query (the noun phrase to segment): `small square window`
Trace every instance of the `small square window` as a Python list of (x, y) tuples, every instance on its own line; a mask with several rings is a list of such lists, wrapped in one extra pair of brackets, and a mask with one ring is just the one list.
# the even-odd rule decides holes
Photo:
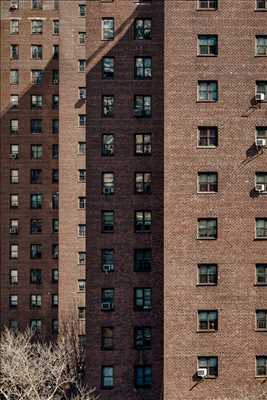
[(198, 2), (198, 9), (209, 10), (216, 10), (218, 7), (218, 0), (197, 0)]
[(85, 209), (86, 207), (86, 197), (84, 196), (80, 196), (78, 199), (78, 208), (81, 209)]
[(114, 28), (115, 30), (114, 23), (114, 18), (103, 18), (102, 21), (102, 40), (113, 40), (114, 38)]
[(139, 18), (135, 20), (134, 27), (134, 36), (136, 40), (150, 40), (152, 37), (152, 23), (151, 19), (143, 19)]
[(19, 32), (19, 20), (15, 19), (12, 19), (10, 22), (10, 34), (18, 34)]
[(78, 154), (83, 155), (87, 154), (86, 153), (86, 142), (78, 142)]
[(31, 145), (31, 159), (34, 160), (38, 160), (42, 158), (43, 153), (43, 149), (41, 144), (34, 144), (36, 145)]
[(115, 70), (115, 61), (113, 57), (104, 57), (102, 60), (102, 79), (112, 79), (114, 78)]
[(212, 147), (214, 148), (218, 146), (218, 128), (216, 127), (198, 127), (198, 147), (208, 148)]
[(32, 0), (32, 9), (42, 10), (43, 7), (42, 0)]
[(32, 194), (31, 195), (31, 209), (41, 209), (42, 207), (42, 194), (40, 193), (34, 193)]
[(40, 308), (42, 305), (42, 296), (39, 294), (34, 294), (30, 296), (30, 304), (32, 308)]
[(18, 283), (18, 270), (14, 269), (11, 269), (10, 272), (10, 276), (9, 274), (10, 279), (8, 280), (10, 280), (10, 284), (13, 285), (19, 284)]
[(19, 83), (19, 72), (16, 68), (16, 70), (10, 70), (10, 84), (14, 85), (18, 85)]
[(148, 311), (152, 309), (152, 289), (150, 288), (135, 288), (134, 291), (134, 302), (135, 310), (138, 311)]
[(215, 310), (199, 310), (198, 313), (198, 330), (201, 331), (214, 331), (218, 330), (218, 312)]
[(217, 81), (198, 81), (198, 99), (196, 99), (200, 102), (217, 102), (218, 100), (218, 85)]
[(149, 172), (136, 172), (135, 175), (135, 193), (151, 193), (151, 184), (152, 180), (151, 173)]
[(135, 155), (141, 156), (150, 155), (151, 155), (152, 151), (151, 134), (141, 134), (141, 133), (135, 135)]
[(84, 45), (86, 42), (86, 32), (79, 32), (79, 44)]
[(18, 194), (10, 194), (10, 208), (17, 208), (19, 205), (19, 198)]
[(115, 191), (115, 181), (114, 174), (111, 172), (105, 172), (103, 173), (102, 174), (102, 194), (107, 195), (113, 195)]
[(256, 218), (255, 222), (256, 224), (256, 239), (267, 239), (267, 218)]
[(255, 52), (257, 56), (267, 56), (267, 37), (266, 35), (262, 35), (260, 36), (256, 36), (256, 47)]
[(152, 215), (151, 211), (135, 211), (135, 232), (151, 232), (152, 219)]
[(114, 117), (115, 99), (113, 95), (109, 96), (105, 96), (102, 96), (102, 116), (106, 118), (110, 118)]
[(151, 327), (143, 326), (141, 327), (135, 327), (134, 330), (134, 345), (135, 349), (140, 350), (150, 349), (151, 348), (152, 340), (152, 331)]
[(139, 366), (135, 367), (135, 387), (140, 388), (151, 387), (152, 385), (152, 370), (151, 366), (141, 365), (143, 366)]
[(217, 56), (218, 54), (218, 39), (217, 35), (198, 35), (198, 55), (205, 56)]
[(10, 308), (16, 308), (18, 305), (18, 295), (12, 294), (9, 297), (9, 302)]
[(218, 174), (215, 172), (198, 172), (198, 192), (201, 193), (216, 193), (218, 190)]
[(30, 179), (31, 184), (41, 184), (42, 182), (42, 170), (40, 169), (31, 169), (31, 181)]
[(86, 60), (84, 59), (80, 59), (78, 63), (78, 71), (81, 72), (85, 72), (86, 68)]
[(256, 310), (256, 329), (259, 330), (267, 330), (267, 310)]
[(18, 60), (19, 58), (19, 45), (15, 44), (11, 44), (10, 47), (10, 59), (13, 60)]
[(202, 218), (198, 219), (198, 239), (217, 239), (217, 219), (213, 218), (211, 218), (205, 219)]
[(102, 271), (105, 272), (113, 272), (115, 268), (114, 254), (114, 250), (112, 249), (102, 249), (101, 253), (101, 257)]
[(114, 386), (114, 368), (111, 366), (102, 366), (101, 369), (101, 385), (103, 389), (112, 389)]
[(114, 309), (114, 300), (115, 292), (113, 288), (106, 288), (101, 290), (101, 310), (104, 311), (113, 311)]
[(41, 109), (43, 106), (43, 96), (41, 95), (31, 95), (31, 108), (34, 109)]
[(151, 117), (152, 115), (152, 97), (150, 96), (136, 95), (134, 98), (134, 116), (137, 117)]
[(40, 285), (38, 284), (42, 284), (42, 270), (38, 269), (31, 269), (30, 274), (30, 283)]
[(265, 356), (256, 356), (256, 376), (262, 377), (266, 377), (267, 375), (267, 356), (263, 355)]
[(19, 131), (19, 120), (17, 119), (11, 119), (10, 122), (10, 134), (13, 135), (17, 135)]
[(40, 334), (42, 330), (42, 321), (39, 319), (34, 319), (30, 321), (30, 327), (32, 334)]
[(10, 97), (11, 109), (13, 110), (17, 110), (19, 106), (19, 95), (15, 94), (11, 94)]
[(218, 275), (217, 269), (217, 265), (215, 264), (200, 264), (199, 263), (198, 268), (197, 285), (217, 285)]
[(81, 237), (85, 238), (86, 236), (86, 224), (79, 224), (78, 227), (78, 237)]
[(113, 341), (113, 328), (111, 327), (103, 327), (101, 330), (101, 349), (104, 350), (113, 350), (114, 346)]
[(152, 249), (148, 248), (144, 248), (140, 249), (135, 249), (134, 252), (134, 271), (137, 272), (146, 272), (151, 270), (152, 262)]
[(42, 233), (42, 219), (31, 219), (31, 227), (30, 232), (31, 234), (35, 234)]
[[(43, 70), (32, 70), (31, 72), (31, 76), (32, 84), (37, 85), (41, 85), (43, 82), (44, 77), (44, 73)], [(40, 95), (39, 97), (41, 97)]]
[(81, 252), (78, 253), (78, 264), (81, 265), (85, 265), (86, 263), (86, 252), (81, 251)]
[(79, 16), (81, 17), (85, 17), (86, 15), (86, 5), (84, 4), (79, 4)]
[(79, 169), (78, 173), (79, 171), (78, 178), (79, 182), (84, 183), (86, 182), (86, 170), (84, 169)]
[(114, 231), (114, 211), (102, 211), (102, 232), (107, 232), (109, 233)]
[(31, 134), (41, 134), (42, 132), (42, 120), (40, 119), (32, 119), (31, 122)]
[(263, 101), (267, 101), (267, 81), (256, 81), (256, 94), (260, 94), (263, 95)]
[(13, 184), (18, 184), (19, 182), (19, 170), (17, 169), (11, 169), (10, 172), (10, 183)]
[(198, 359), (198, 368), (205, 368), (207, 371), (207, 377), (213, 377), (213, 378), (218, 376), (218, 361), (217, 357), (213, 356), (207, 356), (209, 357), (203, 356), (199, 356)]
[(79, 87), (79, 99), (82, 100), (86, 100), (86, 87)]
[(19, 252), (19, 248), (18, 244), (11, 244), (10, 247), (10, 259), (18, 259)]
[(43, 21), (41, 20), (32, 20), (31, 25), (31, 30), (32, 34), (42, 34), (43, 32)]
[(86, 118), (86, 114), (80, 114), (79, 117), (79, 127), (85, 127), (86, 125), (87, 120)]
[(256, 284), (259, 285), (267, 285), (267, 264), (256, 264)]
[(135, 60), (135, 78), (138, 79), (151, 79), (152, 77), (152, 58), (150, 57), (136, 57)]
[(267, 0), (256, 0), (256, 10), (259, 11), (263, 11), (267, 10)]
[(33, 259), (41, 259), (42, 257), (42, 245), (40, 244), (31, 244), (30, 247), (30, 258)]
[(42, 45), (32, 45), (31, 48), (31, 58), (34, 60), (41, 60), (43, 56), (43, 50)]

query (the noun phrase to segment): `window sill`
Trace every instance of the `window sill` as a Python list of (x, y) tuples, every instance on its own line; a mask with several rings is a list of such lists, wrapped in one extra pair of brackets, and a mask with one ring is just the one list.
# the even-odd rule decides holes
[(204, 54), (206, 55), (202, 54), (197, 54), (197, 57), (204, 57), (213, 58), (217, 58), (218, 57), (218, 53), (217, 55), (209, 54)]
[(256, 9), (253, 11), (258, 12), (267, 12), (267, 8), (265, 9)]
[(217, 238), (209, 238), (203, 237), (205, 238), (197, 237), (197, 240), (216, 240), (219, 238), (215, 237)]
[(260, 241), (267, 240), (267, 237), (256, 237), (255, 236), (254, 241)]
[(217, 192), (212, 191), (208, 192), (210, 191), (207, 192), (197, 191), (197, 194), (202, 194), (206, 195), (209, 194), (207, 195), (212, 194), (218, 194), (218, 190)]
[(219, 146), (201, 146), (197, 145), (197, 148), (202, 149), (215, 149)]
[(255, 332), (267, 332), (267, 328), (257, 328), (256, 327)]
[(255, 283), (254, 286), (259, 287), (257, 286), (262, 287), (266, 287), (267, 285), (267, 283)]
[(216, 288), (217, 284), (213, 283), (197, 283), (196, 286), (199, 287), (197, 286), (204, 287), (202, 286), (206, 287), (205, 286), (211, 287), (209, 286), (215, 286)]
[(200, 333), (215, 333), (219, 330), (212, 329), (208, 329), (206, 330), (198, 330), (195, 332)]
[(216, 11), (219, 9), (217, 8), (197, 8), (196, 11)]
[(259, 58), (263, 57), (267, 57), (267, 54), (263, 55), (257, 54), (255, 54), (255, 57), (261, 57)]
[(219, 101), (217, 100), (196, 100), (196, 103), (216, 103)]

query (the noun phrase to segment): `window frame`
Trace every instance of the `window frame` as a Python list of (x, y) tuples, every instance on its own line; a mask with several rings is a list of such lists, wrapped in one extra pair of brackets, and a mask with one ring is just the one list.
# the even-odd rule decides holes
[[(217, 103), (219, 100), (219, 84), (218, 80), (198, 80), (197, 85), (197, 103)], [(202, 84), (206, 85), (207, 89), (206, 89), (205, 93), (207, 93), (207, 98), (203, 99), (201, 97), (201, 92), (204, 93), (204, 92), (203, 88), (201, 91), (201, 86)], [(215, 86), (216, 90), (212, 91), (210, 87), (212, 85), (215, 84)], [(213, 99), (212, 94), (215, 93), (216, 95), (217, 96)]]
[[(200, 57), (218, 57), (219, 53), (219, 47), (218, 34), (198, 34), (197, 37), (197, 56)], [(213, 46), (212, 45), (208, 43), (204, 45), (200, 45), (200, 41), (205, 39), (206, 38), (208, 42), (211, 38), (215, 39), (215, 46), (214, 44), (215, 49), (213, 53), (211, 50)], [(201, 46), (205, 46), (207, 47), (208, 51), (207, 53), (202, 53), (201, 50)]]
[[(202, 217), (197, 219), (197, 240), (217, 240), (218, 238), (218, 218), (211, 217), (203, 218)], [(200, 233), (200, 228), (199, 223), (206, 221), (206, 227), (207, 235), (205, 236), (201, 236)], [(217, 223), (215, 225), (216, 229), (216, 233), (213, 238), (210, 234), (209, 236), (208, 233), (210, 230), (211, 232), (213, 228), (208, 226), (210, 221), (211, 222), (213, 221)], [(202, 229), (204, 229), (203, 227)]]

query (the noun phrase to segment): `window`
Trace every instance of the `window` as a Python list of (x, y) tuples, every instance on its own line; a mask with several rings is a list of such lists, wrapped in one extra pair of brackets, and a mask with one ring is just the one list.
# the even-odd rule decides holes
[(35, 194), (31, 194), (31, 209), (41, 209), (42, 207), (42, 194), (40, 193), (33, 193)]
[(219, 8), (218, 7), (218, 0), (198, 0), (198, 9), (211, 9), (211, 10)]
[(135, 20), (134, 29), (134, 36), (136, 40), (150, 40), (152, 36), (152, 23), (151, 19), (141, 19), (139, 18)]
[(31, 244), (30, 247), (30, 255), (31, 259), (38, 259), (42, 258), (42, 245), (40, 244)]
[(215, 264), (199, 264), (198, 267), (198, 279), (197, 281), (198, 285), (217, 285), (217, 265)]
[(103, 327), (101, 330), (101, 349), (104, 350), (113, 350), (114, 345), (113, 344), (113, 328), (111, 327)]
[(218, 54), (218, 39), (217, 35), (198, 35), (198, 55), (205, 56), (217, 56)]
[(18, 158), (19, 154), (19, 145), (17, 144), (11, 144), (10, 147), (10, 154), (12, 158)]
[(51, 297), (51, 306), (54, 307), (58, 307), (59, 301), (58, 295), (56, 294), (52, 294)]
[(136, 366), (134, 372), (135, 370), (135, 387), (139, 388), (150, 387), (152, 386), (152, 370), (151, 366), (141, 365), (143, 366)]
[(113, 57), (104, 57), (102, 60), (102, 79), (112, 79), (114, 78), (115, 68), (115, 61)]
[(218, 99), (218, 85), (217, 81), (198, 81), (198, 101), (203, 101), (216, 102)]
[(200, 218), (202, 219), (198, 219), (198, 239), (217, 239), (217, 219), (213, 218), (204, 219)]
[(267, 192), (267, 173), (263, 172), (257, 172), (255, 176), (255, 180), (256, 190), (259, 186), (260, 189), (257, 189), (262, 193)]
[(58, 259), (59, 253), (59, 247), (57, 243), (53, 244), (52, 245), (51, 255), (53, 259)]
[(52, 159), (58, 159), (59, 153), (59, 145), (57, 144), (52, 144)]
[(267, 239), (267, 218), (256, 218), (256, 239)]
[(150, 288), (135, 288), (134, 291), (134, 298), (135, 310), (141, 311), (145, 311), (153, 309), (152, 308), (152, 289)]
[[(43, 70), (32, 70), (31, 73), (32, 84), (39, 85), (41, 85), (43, 82), (44, 75)], [(40, 95), (39, 97), (41, 97)]]
[(59, 70), (53, 70), (52, 73), (52, 84), (57, 85), (59, 84)]
[(9, 323), (9, 327), (12, 332), (12, 333), (16, 335), (18, 332), (18, 321), (14, 320), (10, 320)]
[(267, 283), (267, 264), (256, 264), (256, 284), (259, 285), (266, 285)]
[(259, 330), (267, 330), (267, 310), (256, 310), (256, 329)]
[(13, 34), (18, 34), (19, 32), (19, 20), (13, 19), (10, 22), (10, 33)]
[(43, 149), (41, 144), (33, 144), (35, 145), (31, 145), (31, 159), (36, 160), (38, 160), (42, 158), (43, 150)]
[(17, 208), (19, 205), (19, 198), (18, 194), (10, 194), (10, 208)]
[(114, 211), (102, 211), (102, 232), (113, 232), (114, 230)]
[(52, 49), (52, 53), (53, 59), (58, 59), (59, 57), (59, 45), (53, 45)]
[(256, 356), (256, 376), (267, 376), (267, 356)]
[(134, 116), (137, 117), (151, 117), (152, 113), (152, 97), (150, 96), (136, 95), (134, 98)]
[(114, 271), (114, 250), (112, 249), (102, 249), (101, 253), (101, 257), (102, 271), (105, 272), (109, 272)]
[(15, 44), (11, 44), (10, 47), (10, 59), (13, 60), (18, 60), (19, 58), (19, 45)]
[(205, 357), (207, 356), (201, 356), (199, 357), (198, 358), (198, 368), (203, 368), (207, 369), (207, 377), (217, 377), (218, 375), (218, 361), (217, 357), (211, 356)]
[(81, 17), (85, 17), (86, 15), (86, 5), (82, 4), (80, 4), (79, 7), (79, 16)]
[(18, 109), (19, 103), (19, 96), (15, 94), (11, 94), (10, 97), (11, 109), (14, 110)]
[(30, 321), (30, 327), (32, 334), (37, 334), (41, 333), (42, 329), (42, 321), (39, 319), (34, 319)]
[(258, 56), (267, 56), (267, 36), (266, 36), (260, 35), (262, 36), (256, 36), (256, 49), (255, 54)]
[(103, 18), (102, 21), (102, 40), (113, 40), (114, 38), (114, 18)]
[(40, 308), (42, 305), (42, 296), (39, 294), (32, 294), (30, 297), (30, 304), (32, 308)]
[(52, 95), (52, 108), (54, 109), (58, 109), (59, 105), (59, 95)]
[(102, 389), (112, 389), (114, 385), (114, 368), (111, 366), (102, 366), (101, 369), (101, 383)]
[(151, 155), (152, 149), (151, 138), (151, 134), (136, 134), (135, 137), (135, 155)]
[(263, 94), (264, 96), (264, 101), (266, 101), (267, 99), (267, 81), (256, 81), (256, 94)]
[(84, 169), (79, 169), (79, 182), (84, 183), (86, 182), (86, 170)]
[(57, 233), (59, 230), (59, 219), (52, 219), (52, 231), (53, 233)]
[(267, 0), (256, 0), (256, 10), (267, 10)]
[(57, 192), (53, 192), (51, 198), (51, 203), (52, 209), (58, 209), (59, 207), (59, 193)]
[(59, 330), (59, 324), (57, 319), (53, 319), (52, 322), (52, 334), (58, 334)]
[(58, 269), (53, 269), (52, 272), (52, 283), (58, 283), (59, 277), (59, 273)]
[(42, 271), (39, 269), (31, 269), (30, 274), (30, 283), (35, 284), (41, 284), (42, 282)]
[(86, 125), (86, 121), (87, 123), (86, 119), (86, 115), (84, 114), (80, 114), (79, 117), (79, 127), (85, 127)]
[(198, 192), (204, 193), (213, 192), (213, 193), (218, 191), (218, 174), (215, 172), (199, 172), (198, 175)]
[(79, 279), (78, 282), (78, 291), (81, 292), (85, 292), (86, 288), (86, 281), (81, 279)]
[(14, 135), (18, 134), (19, 128), (19, 120), (15, 119), (11, 119), (10, 122), (10, 134)]
[(212, 311), (199, 310), (198, 313), (198, 330), (201, 331), (216, 331), (218, 328), (218, 312), (216, 311), (210, 310)]
[(152, 215), (151, 211), (135, 211), (135, 232), (150, 232), (151, 230), (152, 219)]
[(107, 117), (109, 118), (114, 117), (114, 113), (115, 99), (113, 95), (111, 96), (103, 96), (102, 99), (102, 115), (103, 117)]
[(79, 44), (84, 45), (86, 41), (86, 32), (79, 32)]
[(31, 33), (34, 34), (42, 34), (43, 30), (43, 21), (41, 20), (32, 20), (31, 25)]
[(102, 137), (102, 156), (113, 156), (114, 154), (114, 135), (112, 134), (103, 134)]
[(40, 169), (31, 169), (31, 184), (41, 184), (42, 182), (42, 170)]
[(37, 9), (41, 10), (43, 5), (42, 2), (42, 0), (32, 0), (32, 9)]
[(10, 172), (10, 183), (13, 184), (18, 184), (19, 182), (19, 170), (17, 169), (11, 169)]
[(82, 100), (86, 100), (86, 87), (80, 87), (79, 90), (79, 99)]
[(151, 270), (152, 260), (152, 250), (149, 248), (144, 248), (142, 249), (135, 249), (134, 252), (134, 271), (139, 272), (144, 272), (149, 271)]
[(145, 172), (140, 172), (136, 173), (135, 174), (135, 192), (138, 193), (151, 193), (151, 173)]
[(52, 183), (58, 183), (59, 181), (59, 170), (57, 169), (53, 169), (52, 172)]
[(79, 224), (78, 227), (78, 237), (86, 237), (86, 224)]
[(218, 131), (217, 127), (198, 127), (198, 147), (217, 147), (218, 143)]
[(147, 327), (143, 326), (144, 327), (135, 327), (134, 330), (134, 345), (135, 349), (140, 350), (149, 349), (151, 348), (152, 336), (152, 332), (151, 327)]
[(16, 68), (16, 70), (10, 70), (10, 84), (15, 85), (19, 84), (19, 72)]
[(135, 60), (135, 78), (138, 79), (151, 79), (152, 77), (152, 58), (150, 57), (136, 57)]
[(18, 284), (18, 270), (14, 269), (11, 269), (10, 272), (10, 284), (13, 285)]
[(31, 134), (41, 134), (42, 132), (42, 120), (40, 119), (32, 119), (31, 122)]
[(9, 233), (12, 234), (18, 234), (19, 232), (19, 220), (17, 219), (10, 219), (9, 229)]
[(114, 194), (115, 182), (113, 173), (112, 173), (107, 172), (102, 174), (102, 194), (109, 195), (110, 195)]
[(55, 35), (59, 35), (59, 20), (53, 20), (53, 34)]
[(58, 134), (59, 132), (59, 120), (57, 119), (53, 119), (52, 122), (52, 134)]
[(31, 234), (35, 234), (42, 233), (42, 219), (31, 219), (31, 228), (30, 232)]
[(86, 252), (81, 251), (81, 252), (78, 253), (78, 264), (81, 265), (85, 265), (86, 263)]
[(112, 288), (104, 288), (106, 289), (102, 289), (101, 296), (101, 310), (104, 311), (112, 311), (114, 308), (114, 289)]
[(16, 308), (18, 305), (18, 295), (12, 294), (9, 297), (9, 302), (10, 308)]
[(10, 259), (18, 259), (18, 255), (19, 249), (18, 244), (11, 244), (10, 247)]
[(82, 196), (81, 195), (78, 199), (78, 208), (81, 209), (85, 209), (86, 207), (86, 197)]
[(85, 72), (86, 68), (86, 60), (82, 59), (80, 59), (78, 63), (78, 71), (81, 72)]
[(85, 155), (86, 153), (86, 142), (78, 142), (78, 153), (82, 155)]
[(34, 109), (38, 109), (42, 108), (43, 104), (43, 96), (41, 95), (31, 95), (31, 108)]
[(31, 48), (31, 58), (35, 60), (41, 60), (42, 58), (43, 53), (42, 49), (42, 45), (32, 45)]

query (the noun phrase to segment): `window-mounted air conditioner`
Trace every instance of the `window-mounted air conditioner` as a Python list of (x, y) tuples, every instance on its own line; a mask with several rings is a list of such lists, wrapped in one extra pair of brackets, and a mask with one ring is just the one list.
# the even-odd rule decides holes
[(102, 302), (101, 305), (101, 309), (104, 311), (108, 311), (113, 309), (113, 303), (107, 302)]
[(255, 98), (256, 101), (259, 102), (264, 101), (265, 99), (265, 94), (263, 93), (256, 93)]
[(265, 190), (265, 185), (263, 184), (256, 184), (255, 186), (255, 190), (258, 192), (264, 192)]
[(115, 269), (114, 268), (113, 264), (103, 264), (103, 271), (106, 272), (111, 272)]
[(265, 146), (266, 146), (266, 139), (256, 139), (256, 146), (260, 147)]
[(207, 368), (198, 368), (197, 372), (197, 376), (201, 378), (205, 378), (207, 375)]

